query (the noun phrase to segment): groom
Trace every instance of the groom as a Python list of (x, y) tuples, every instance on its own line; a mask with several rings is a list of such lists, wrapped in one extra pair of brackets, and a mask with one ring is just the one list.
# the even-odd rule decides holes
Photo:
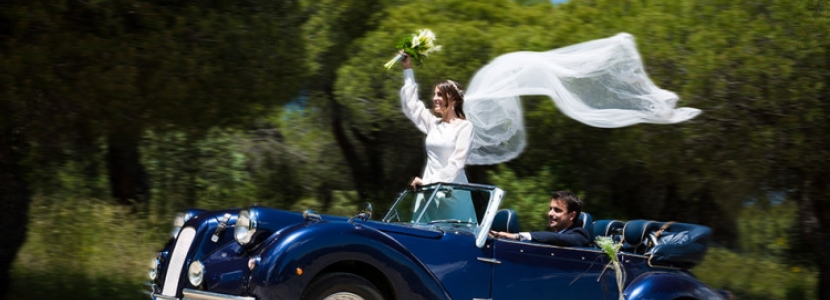
[(581, 222), (577, 219), (582, 210), (582, 202), (576, 195), (569, 191), (557, 191), (552, 194), (550, 202), (550, 209), (548, 213), (549, 225), (550, 231), (524, 232), (514, 233), (491, 231), (491, 235), (495, 237), (525, 241), (532, 241), (561, 246), (588, 246), (590, 243), (589, 233), (582, 226)]

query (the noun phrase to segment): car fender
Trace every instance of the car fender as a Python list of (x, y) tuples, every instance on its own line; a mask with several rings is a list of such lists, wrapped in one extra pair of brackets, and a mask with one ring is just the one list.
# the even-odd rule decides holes
[(297, 299), (316, 276), (334, 264), (346, 261), (355, 261), (372, 266), (380, 272), (397, 295), (406, 295), (406, 299), (451, 299), (440, 282), (428, 268), (409, 251), (389, 235), (363, 223), (339, 222), (305, 222), (280, 231), (270, 244), (262, 248), (259, 255), (260, 261), (257, 267), (252, 273), (250, 284), (251, 293), (265, 299)]
[(629, 284), (625, 290), (626, 299), (631, 300), (668, 300), (682, 298), (705, 300), (721, 300), (724, 298), (711, 288), (697, 281), (690, 275), (682, 273), (666, 272), (647, 272), (637, 277)]

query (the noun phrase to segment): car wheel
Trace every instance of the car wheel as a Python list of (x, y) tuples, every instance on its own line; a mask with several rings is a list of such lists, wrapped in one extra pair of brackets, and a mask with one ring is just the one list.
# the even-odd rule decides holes
[(302, 300), (382, 300), (383, 298), (378, 289), (370, 282), (364, 278), (355, 274), (337, 272), (324, 275), (314, 280), (305, 291)]

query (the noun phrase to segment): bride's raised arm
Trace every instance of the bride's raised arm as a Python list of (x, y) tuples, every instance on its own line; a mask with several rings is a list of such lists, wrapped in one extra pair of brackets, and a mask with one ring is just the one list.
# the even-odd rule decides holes
[(401, 89), (400, 94), (403, 113), (415, 124), (418, 129), (425, 133), (428, 133), (436, 123), (437, 117), (434, 115), (427, 109), (422, 101), (418, 99), (418, 87), (415, 81), (413, 69), (408, 68), (403, 70), (404, 80), (404, 85)]

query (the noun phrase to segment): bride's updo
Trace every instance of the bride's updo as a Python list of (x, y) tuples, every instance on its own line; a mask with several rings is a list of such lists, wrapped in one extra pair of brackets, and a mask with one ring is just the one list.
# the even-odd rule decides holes
[(466, 115), (463, 110), (464, 97), (464, 93), (463, 86), (459, 83), (452, 80), (445, 80), (436, 84), (436, 86), (442, 93), (445, 101), (448, 103), (455, 101), (455, 105), (453, 109), (458, 117), (461, 119), (466, 119)]

